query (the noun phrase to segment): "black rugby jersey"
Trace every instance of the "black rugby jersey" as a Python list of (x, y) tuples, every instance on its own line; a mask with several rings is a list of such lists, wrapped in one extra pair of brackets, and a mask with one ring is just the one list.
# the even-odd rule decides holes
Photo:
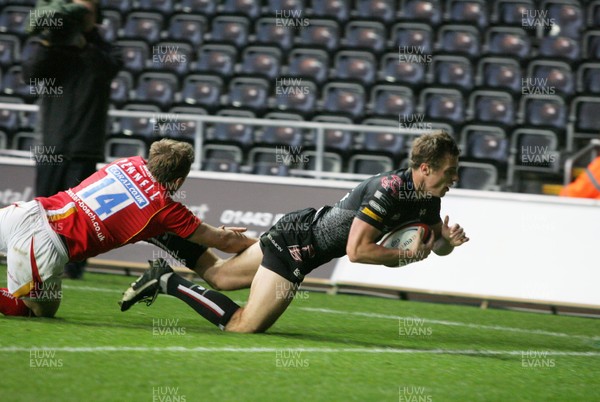
[(340, 257), (346, 254), (346, 247), (352, 222), (355, 217), (368, 223), (382, 232), (382, 236), (397, 227), (408, 223), (419, 222), (431, 225), (441, 222), (440, 214), (441, 198), (429, 195), (425, 197), (417, 198), (417, 193), (413, 182), (411, 169), (399, 169), (376, 175), (362, 182), (332, 207), (325, 207), (320, 210), (311, 226), (315, 249), (321, 260), (327, 260)]

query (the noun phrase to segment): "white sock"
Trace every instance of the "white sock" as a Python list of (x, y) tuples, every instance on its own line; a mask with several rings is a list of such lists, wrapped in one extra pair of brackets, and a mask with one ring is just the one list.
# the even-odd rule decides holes
[(159, 279), (159, 283), (161, 290), (162, 293), (167, 294), (167, 285), (169, 278), (174, 274), (173, 272), (162, 275)]

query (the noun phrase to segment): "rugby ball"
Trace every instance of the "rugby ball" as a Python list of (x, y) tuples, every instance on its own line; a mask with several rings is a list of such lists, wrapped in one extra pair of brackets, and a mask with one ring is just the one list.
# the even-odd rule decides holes
[(411, 248), (413, 244), (417, 241), (418, 231), (419, 228), (423, 228), (424, 232), (422, 242), (426, 243), (429, 239), (431, 235), (431, 230), (428, 225), (421, 223), (413, 223), (398, 227), (385, 235), (378, 243), (380, 245), (387, 248), (394, 248), (402, 250), (407, 250)]

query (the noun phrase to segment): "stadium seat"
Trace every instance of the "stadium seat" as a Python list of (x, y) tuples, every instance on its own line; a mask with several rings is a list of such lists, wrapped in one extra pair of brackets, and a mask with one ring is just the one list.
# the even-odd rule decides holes
[(563, 95), (570, 96), (574, 94), (575, 90), (575, 79), (569, 64), (560, 61), (538, 60), (533, 60), (528, 64), (527, 75), (529, 79), (529, 83), (543, 91), (550, 92), (550, 94), (558, 93)]
[[(37, 87), (36, 83), (41, 81), (34, 80), (34, 83), (30, 82), (25, 82), (23, 78), (22, 66), (17, 64), (7, 69), (4, 73), (2, 79), (2, 88), (4, 93), (8, 95), (14, 95), (22, 97), (24, 99), (29, 100), (37, 97)], [(42, 78), (41, 80), (45, 82), (45, 80), (52, 80), (52, 78)]]
[(281, 50), (275, 47), (257, 46), (247, 46), (242, 53), (241, 70), (241, 74), (252, 74), (261, 75), (268, 79), (273, 80), (280, 75), (282, 56)]
[[(301, 147), (304, 142), (304, 136), (301, 128), (297, 127), (281, 126), (265, 126), (259, 141), (265, 144), (274, 144), (285, 145), (291, 147)], [(301, 121), (305, 121), (300, 115), (288, 113), (272, 112), (264, 116), (265, 119)]]
[(467, 58), (459, 56), (441, 55), (437, 55), (432, 58), (431, 67), (432, 82), (436, 85), (446, 85), (457, 86), (464, 90), (469, 90), (473, 88), (475, 77), (472, 64)]
[(358, 84), (335, 82), (329, 82), (324, 86), (322, 100), (323, 98), (323, 110), (327, 112), (335, 112), (347, 114), (354, 118), (361, 116), (365, 110), (365, 91), (363, 87)]
[[(245, 151), (253, 145), (254, 141), (254, 127), (249, 125), (240, 122), (236, 123), (215, 123), (211, 131), (209, 129), (207, 139), (208, 139), (214, 142), (227, 143), (239, 146)], [(242, 110), (222, 109), (217, 112), (217, 116), (232, 117), (236, 117), (241, 119), (248, 118), (256, 118), (255, 114), (250, 111)]]
[(325, 0), (312, 0), (312, 12), (314, 16), (321, 18), (331, 18), (336, 20), (341, 23), (347, 22), (351, 12), (350, 0), (341, 0), (337, 1)]
[(206, 32), (208, 23), (205, 17), (200, 15), (182, 14), (177, 14), (170, 18), (167, 36), (169, 40), (181, 41), (185, 40), (195, 47), (200, 46), (204, 40), (204, 33)]
[(577, 40), (563, 36), (553, 36), (551, 37), (546, 37), (542, 38), (539, 48), (539, 55), (548, 57), (559, 58), (574, 61), (579, 60), (580, 56), (580, 48)]
[(173, 5), (173, 0), (138, 0), (136, 3), (137, 8), (141, 10), (154, 12), (158, 12), (164, 15), (168, 15), (172, 13), (174, 4)]
[(464, 102), (462, 94), (459, 90), (446, 88), (428, 87), (421, 91), (419, 98), (419, 110), (424, 113), (429, 118), (442, 120), (454, 124), (458, 124), (463, 123), (465, 111)]
[(300, 33), (300, 43), (304, 46), (323, 48), (329, 51), (337, 50), (339, 43), (339, 39), (341, 34), (339, 25), (334, 20), (310, 19), (310, 25), (302, 29)]
[(276, 146), (253, 146), (248, 153), (248, 165), (253, 166), (259, 164), (282, 165), (290, 165), (293, 158), (289, 157), (290, 153), (288, 147), (280, 147)]
[(536, 8), (532, 0), (498, 0), (493, 2), (493, 8), (491, 16), (491, 22), (498, 25), (517, 26), (529, 29), (534, 29), (533, 23), (528, 16), (531, 15)]
[(479, 60), (477, 71), (477, 77), (479, 77), (477, 84), (480, 86), (485, 86), (509, 91), (516, 95), (522, 93), (522, 81), (523, 75), (520, 64), (517, 60), (511, 58), (491, 57), (486, 57)]
[(351, 21), (346, 24), (345, 31), (345, 45), (351, 48), (370, 51), (380, 53), (386, 49), (386, 37), (387, 39), (385, 26), (380, 22), (368, 21)]
[(282, 77), (276, 82), (275, 93), (275, 98), (276, 108), (281, 111), (299, 112), (306, 116), (312, 114), (316, 109), (318, 88), (316, 84), (306, 79), (299, 79)]
[(228, 173), (240, 173), (240, 164), (232, 161), (223, 160), (215, 159), (208, 159), (203, 161), (202, 170), (206, 171)]
[(224, 42), (235, 45), (239, 49), (243, 48), (248, 43), (250, 22), (245, 17), (226, 15), (220, 15), (212, 18), (212, 23), (211, 40), (214, 41)]
[(415, 106), (413, 92), (409, 87), (383, 84), (374, 86), (371, 91), (369, 108), (372, 115), (385, 116), (392, 116), (396, 118), (399, 116), (410, 116), (414, 114)]
[(207, 144), (202, 147), (202, 151), (203, 161), (213, 160), (234, 162), (240, 165), (243, 160), (243, 154), (242, 149), (238, 147), (233, 145), (213, 144)]
[(180, 0), (180, 2), (176, 4), (176, 8), (186, 13), (197, 15), (199, 14), (204, 16), (209, 17), (213, 16), (216, 12), (218, 3), (212, 0)]
[[(303, 15), (298, 16), (298, 12), (303, 13), (305, 8), (304, 2), (300, 0), (266, 0), (268, 11), (274, 15), (278, 15), (272, 10), (278, 11), (279, 10), (284, 11), (282, 10), (290, 11), (290, 14), (286, 13), (284, 17), (291, 16), (290, 18), (303, 18)], [(283, 13), (279, 14), (283, 17)], [(265, 13), (263, 10), (263, 14)]]
[(373, 20), (372, 19), (380, 20), (386, 24), (394, 22), (396, 18), (396, 2), (392, 0), (357, 0), (356, 9), (358, 18)]
[(459, 180), (456, 187), (463, 189), (468, 189), (490, 191), (494, 191), (498, 190), (498, 171), (494, 165), (485, 163), (469, 162), (464, 161), (459, 163)]
[(117, 11), (113, 10), (102, 10), (102, 23), (99, 27), (99, 31), (102, 37), (106, 42), (111, 43), (115, 42), (117, 39), (119, 31), (122, 26), (122, 18), (121, 14)]
[(224, 13), (241, 14), (251, 19), (255, 19), (260, 15), (261, 11), (260, 2), (252, 0), (225, 0), (222, 5)]
[(379, 73), (379, 78), (386, 81), (403, 84), (410, 84), (414, 87), (421, 84), (425, 83), (426, 72), (425, 69), (426, 64), (418, 62), (400, 61), (398, 53), (385, 53), (381, 59)]
[(506, 165), (508, 159), (509, 141), (505, 131), (501, 128), (496, 126), (471, 124), (466, 126), (461, 130), (460, 137), (460, 147), (463, 157), (471, 159), (477, 159), (489, 161), (493, 161), (497, 164)]
[(292, 76), (301, 78), (305, 77), (318, 83), (322, 83), (328, 78), (329, 66), (329, 56), (327, 52), (321, 49), (301, 48), (295, 48), (290, 53), (288, 60), (288, 67), (287, 74)]
[(353, 51), (339, 51), (335, 57), (333, 79), (357, 80), (366, 85), (372, 84), (375, 80), (377, 68), (376, 64), (375, 57), (371, 52)]
[(201, 46), (198, 53), (197, 63), (195, 67), (195, 71), (217, 74), (223, 78), (227, 78), (233, 75), (237, 57), (237, 50), (234, 46), (217, 44), (206, 44)]
[[(180, 115), (190, 114), (191, 115), (207, 115), (208, 113), (204, 108), (188, 106), (176, 106), (168, 110), (168, 114), (177, 116), (177, 124), (170, 124), (163, 126), (165, 130), (161, 130), (160, 135), (172, 138), (188, 140), (193, 142), (196, 141), (196, 130), (199, 123), (195, 120), (188, 118), (184, 118)], [(203, 136), (205, 129), (201, 131)]]
[(438, 25), (442, 19), (442, 3), (438, 0), (401, 0), (400, 5), (400, 9), (402, 13), (402, 19), (413, 21), (422, 21), (434, 26)]
[(135, 90), (135, 101), (138, 102), (140, 101), (149, 102), (156, 104), (163, 108), (169, 108), (174, 101), (175, 94), (178, 90), (178, 78), (173, 74), (170, 73), (148, 72), (140, 75)]
[[(22, 114), (17, 111), (5, 109), (0, 109), (0, 129), (10, 134), (16, 132), (21, 126), (21, 122)], [(24, 104), (23, 99), (16, 97), (0, 96), (0, 103), (7, 103)]]
[[(325, 149), (345, 156), (349, 155), (354, 148), (354, 140), (357, 132), (340, 129), (326, 128), (322, 131), (324, 136), (323, 141)], [(313, 121), (317, 122), (339, 124), (352, 124), (352, 120), (350, 118), (342, 116), (326, 115), (318, 115), (313, 118)], [(315, 149), (318, 139), (316, 129), (313, 134), (312, 142)]]
[(145, 142), (139, 139), (127, 138), (110, 138), (106, 140), (105, 149), (105, 158), (107, 162), (110, 162), (120, 158), (134, 156), (140, 156), (147, 159), (147, 146)]
[(6, 67), (11, 65), (20, 61), (20, 40), (17, 36), (9, 34), (0, 34), (0, 65)]
[(417, 56), (422, 55), (429, 55), (433, 52), (434, 40), (434, 36), (432, 28), (426, 24), (407, 22), (396, 23), (392, 28), (392, 40), (395, 46), (399, 49), (399, 53), (406, 53)]
[(389, 171), (394, 168), (394, 164), (391, 158), (380, 155), (370, 155), (356, 154), (351, 157), (349, 161), (349, 168), (348, 166), (349, 173), (358, 174), (376, 175), (376, 174)]
[(567, 128), (567, 151), (573, 151), (574, 140), (581, 139), (588, 140), (594, 138), (600, 138), (598, 131), (600, 124), (600, 100), (598, 97), (584, 96), (578, 96), (571, 101), (570, 107), (569, 122)]
[(252, 174), (272, 176), (289, 176), (289, 167), (285, 165), (277, 163), (269, 163), (259, 162), (252, 165)]
[(576, 88), (577, 92), (582, 93), (587, 92), (596, 94), (600, 94), (600, 63), (596, 62), (597, 63), (582, 63), (578, 68), (576, 76)]
[(585, 32), (583, 37), (582, 44), (582, 58), (586, 60), (600, 60), (600, 30), (591, 30)]
[[(342, 157), (338, 154), (334, 152), (323, 152), (322, 171), (325, 172), (338, 173), (342, 172), (343, 165), (343, 161)], [(308, 162), (302, 164), (298, 167), (306, 170), (313, 171), (317, 170), (317, 165), (318, 155), (316, 151), (311, 150), (307, 150), (302, 153), (302, 160), (306, 160)]]
[(128, 14), (126, 20), (123, 31), (123, 38), (145, 41), (150, 44), (157, 42), (160, 38), (161, 31), (163, 26), (163, 17), (160, 13), (142, 12), (133, 12)]
[(153, 140), (157, 134), (157, 128), (155, 116), (161, 112), (160, 107), (153, 105), (130, 103), (124, 106), (122, 110), (133, 111), (137, 111), (151, 113), (151, 117), (121, 117), (117, 118), (118, 132), (125, 136), (134, 136), (143, 138), (149, 141)]
[(121, 48), (123, 62), (125, 69), (135, 74), (140, 72), (146, 68), (149, 62), (150, 54), (150, 50), (148, 44), (142, 41), (121, 40), (116, 42), (116, 46)]
[(41, 145), (41, 136), (39, 133), (31, 132), (20, 131), (15, 134), (12, 138), (11, 145), (11, 149), (25, 151), (30, 151), (33, 147)]
[(511, 154), (509, 160), (506, 186), (511, 189), (517, 181), (520, 172), (549, 173), (558, 173), (560, 166), (560, 155), (558, 151), (558, 140), (555, 132), (547, 130), (531, 129), (524, 128), (517, 130), (512, 134), (511, 141)]
[(129, 101), (130, 97), (130, 93), (133, 88), (133, 83), (134, 81), (132, 75), (127, 71), (124, 70), (119, 72), (117, 76), (112, 80), (110, 88), (110, 100), (115, 106), (120, 107)]
[(293, 30), (280, 24), (276, 18), (260, 18), (255, 24), (255, 28), (256, 36), (255, 34), (254, 44), (259, 45), (264, 45), (277, 46), (284, 50), (289, 50), (293, 44)]
[(0, 11), (0, 32), (5, 33), (11, 33), (19, 35), (24, 35), (27, 33), (27, 29), (29, 25), (29, 17), (31, 8), (22, 6), (12, 5), (7, 5)]
[(132, 5), (133, 1), (131, 0), (100, 0), (100, 4), (103, 11), (114, 10), (118, 11), (122, 15), (129, 13), (132, 9)]
[(223, 81), (220, 77), (211, 75), (191, 74), (184, 79), (181, 94), (181, 100), (188, 105), (200, 105), (214, 113), (220, 105), (220, 100), (224, 90), (224, 85)]
[(553, 30), (558, 28), (558, 33), (562, 36), (577, 39), (579, 38), (585, 25), (583, 11), (579, 2), (571, 0), (547, 0), (542, 2), (541, 7), (548, 11), (548, 19), (553, 22)]
[(360, 124), (367, 126), (369, 125), (378, 126), (390, 126), (390, 132), (375, 132), (365, 131), (361, 133), (362, 141), (361, 140), (362, 146), (361, 152), (366, 152), (364, 151), (386, 154), (394, 159), (399, 159), (401, 155), (405, 153), (405, 147), (406, 137), (399, 134), (398, 129), (399, 125), (397, 120), (374, 118), (366, 119)]
[(519, 109), (519, 121), (523, 124), (553, 128), (559, 130), (564, 130), (567, 122), (567, 107), (563, 98), (557, 95), (526, 95), (521, 98)]
[(501, 124), (505, 126), (512, 126), (515, 121), (515, 107), (511, 93), (499, 91), (477, 90), (472, 92), (469, 97), (469, 102), (467, 115), (467, 119), (475, 122), (479, 122)]
[(600, 0), (594, 0), (589, 3), (587, 7), (586, 17), (586, 26), (592, 28), (600, 26)]
[(492, 55), (496, 55), (505, 57), (508, 56), (523, 59), (528, 59), (531, 55), (531, 41), (524, 29), (515, 27), (493, 27), (486, 30), (485, 39), (484, 53)]
[(160, 42), (152, 46), (152, 57), (150, 67), (154, 70), (177, 73), (176, 74), (181, 77), (188, 73), (189, 67), (192, 61), (193, 53), (192, 46), (186, 42)]
[(247, 77), (237, 77), (229, 82), (229, 104), (235, 107), (247, 108), (258, 111), (268, 108), (268, 99), (270, 91), (269, 81), (261, 78)]
[(450, 0), (445, 18), (445, 20), (452, 22), (450, 23), (472, 24), (476, 25), (479, 29), (485, 28), (488, 24), (487, 15), (488, 17), (487, 4), (484, 0)]
[(453, 55), (458, 54), (470, 57), (479, 57), (481, 52), (480, 38), (480, 34), (477, 28), (469, 25), (443, 25), (438, 31), (438, 40), (439, 50)]

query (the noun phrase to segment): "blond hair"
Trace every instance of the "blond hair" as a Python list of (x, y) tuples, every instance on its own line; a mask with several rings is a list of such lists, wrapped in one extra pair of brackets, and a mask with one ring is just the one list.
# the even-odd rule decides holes
[(151, 144), (147, 166), (149, 170), (158, 182), (165, 185), (174, 181), (179, 178), (186, 178), (189, 173), (192, 164), (194, 160), (194, 149), (189, 143), (177, 141), (170, 139), (162, 139)]
[(446, 155), (457, 156), (461, 153), (453, 137), (443, 130), (439, 130), (431, 133), (425, 134), (415, 139), (412, 145), (409, 159), (410, 163), (410, 167), (414, 169), (419, 167), (423, 163), (429, 164), (434, 170), (440, 168), (443, 159)]

